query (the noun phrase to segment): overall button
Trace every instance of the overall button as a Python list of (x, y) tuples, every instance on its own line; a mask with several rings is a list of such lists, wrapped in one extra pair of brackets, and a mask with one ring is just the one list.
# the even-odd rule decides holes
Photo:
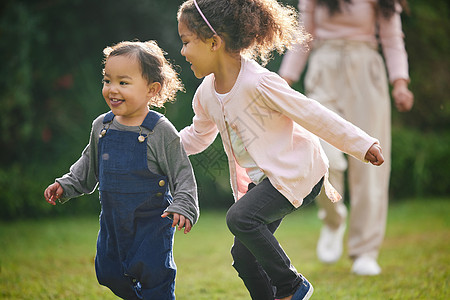
[(165, 181), (164, 180), (160, 180), (159, 182), (159, 186), (162, 187), (165, 185)]
[(103, 129), (99, 135), (99, 138), (102, 138), (104, 135), (105, 137), (105, 135), (107, 131), (104, 129)]
[(157, 197), (161, 197), (163, 194), (160, 192), (159, 191), (156, 195)]

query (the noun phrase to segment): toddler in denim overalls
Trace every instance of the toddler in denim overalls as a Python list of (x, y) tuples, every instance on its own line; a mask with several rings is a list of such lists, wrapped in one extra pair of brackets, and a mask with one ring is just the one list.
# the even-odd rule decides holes
[(176, 74), (165, 59), (162, 51), (155, 42), (123, 42), (104, 50), (105, 56), (103, 95), (111, 111), (98, 117), (93, 123), (89, 145), (85, 149), (80, 159), (70, 168), (70, 172), (58, 179), (44, 191), (44, 195), (48, 202), (55, 204), (55, 198), (63, 202), (71, 198), (94, 191), (98, 184), (101, 204), (100, 224), (95, 265), (98, 282), (108, 287), (118, 296), (125, 299), (174, 299), (176, 267), (172, 251), (175, 226), (187, 233), (199, 217), (195, 180), (192, 169), (177, 132), (171, 123), (159, 113), (149, 110), (149, 105), (162, 106), (167, 100), (171, 100), (182, 86)]

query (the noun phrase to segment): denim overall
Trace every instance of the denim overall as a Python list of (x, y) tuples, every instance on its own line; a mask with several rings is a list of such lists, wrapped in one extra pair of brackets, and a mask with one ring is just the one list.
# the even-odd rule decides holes
[(172, 201), (168, 186), (167, 177), (150, 172), (147, 165), (147, 138), (151, 138), (154, 127), (161, 115), (150, 111), (141, 126), (151, 130), (148, 135), (133, 132), (108, 129), (114, 117), (111, 111), (106, 115), (103, 121), (104, 126), (100, 136), (98, 147), (99, 175), (99, 189), (101, 206), (100, 223), (100, 229), (97, 242), (97, 252), (95, 262), (96, 272), (99, 283), (109, 288), (118, 296), (125, 299), (147, 299), (164, 300), (175, 299), (174, 293), (176, 269), (172, 249), (175, 229), (171, 227), (172, 221), (167, 218), (160, 218), (163, 212)]

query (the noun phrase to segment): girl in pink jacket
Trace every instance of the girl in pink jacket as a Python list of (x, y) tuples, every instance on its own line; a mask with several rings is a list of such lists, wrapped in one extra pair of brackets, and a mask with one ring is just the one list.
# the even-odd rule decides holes
[(264, 68), (252, 59), (259, 59), (262, 63), (266, 63), (272, 50), (277, 50), (281, 52), (294, 44), (305, 41), (308, 37), (297, 25), (297, 14), (293, 8), (283, 6), (275, 0), (187, 0), (181, 6), (178, 13), (178, 31), (183, 44), (181, 53), (191, 65), (192, 70), (197, 78), (204, 78), (193, 98), (194, 119), (192, 124), (179, 132), (187, 154), (196, 154), (206, 149), (220, 132), (229, 163), (231, 185), (236, 202), (232, 205), (227, 214), (227, 224), (235, 239), (231, 252), (234, 260), (233, 265), (249, 291), (252, 299), (309, 299), (314, 288), (293, 266), (273, 234), (280, 224), (284, 216), (309, 203), (316, 197), (323, 184), (327, 195), (333, 202), (341, 198), (327, 181), (328, 161), (322, 149), (318, 136), (341, 150), (361, 160), (380, 166), (384, 161), (378, 141), (313, 100), (291, 89), (284, 79)]

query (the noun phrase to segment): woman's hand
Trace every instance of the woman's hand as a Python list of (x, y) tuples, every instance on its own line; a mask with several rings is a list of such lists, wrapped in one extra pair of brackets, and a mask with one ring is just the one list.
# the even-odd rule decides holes
[(403, 79), (398, 79), (394, 82), (393, 86), (392, 95), (394, 99), (396, 108), (400, 112), (404, 112), (409, 111), (411, 110), (414, 103), (414, 96), (412, 92), (408, 89), (408, 84), (407, 80)]

